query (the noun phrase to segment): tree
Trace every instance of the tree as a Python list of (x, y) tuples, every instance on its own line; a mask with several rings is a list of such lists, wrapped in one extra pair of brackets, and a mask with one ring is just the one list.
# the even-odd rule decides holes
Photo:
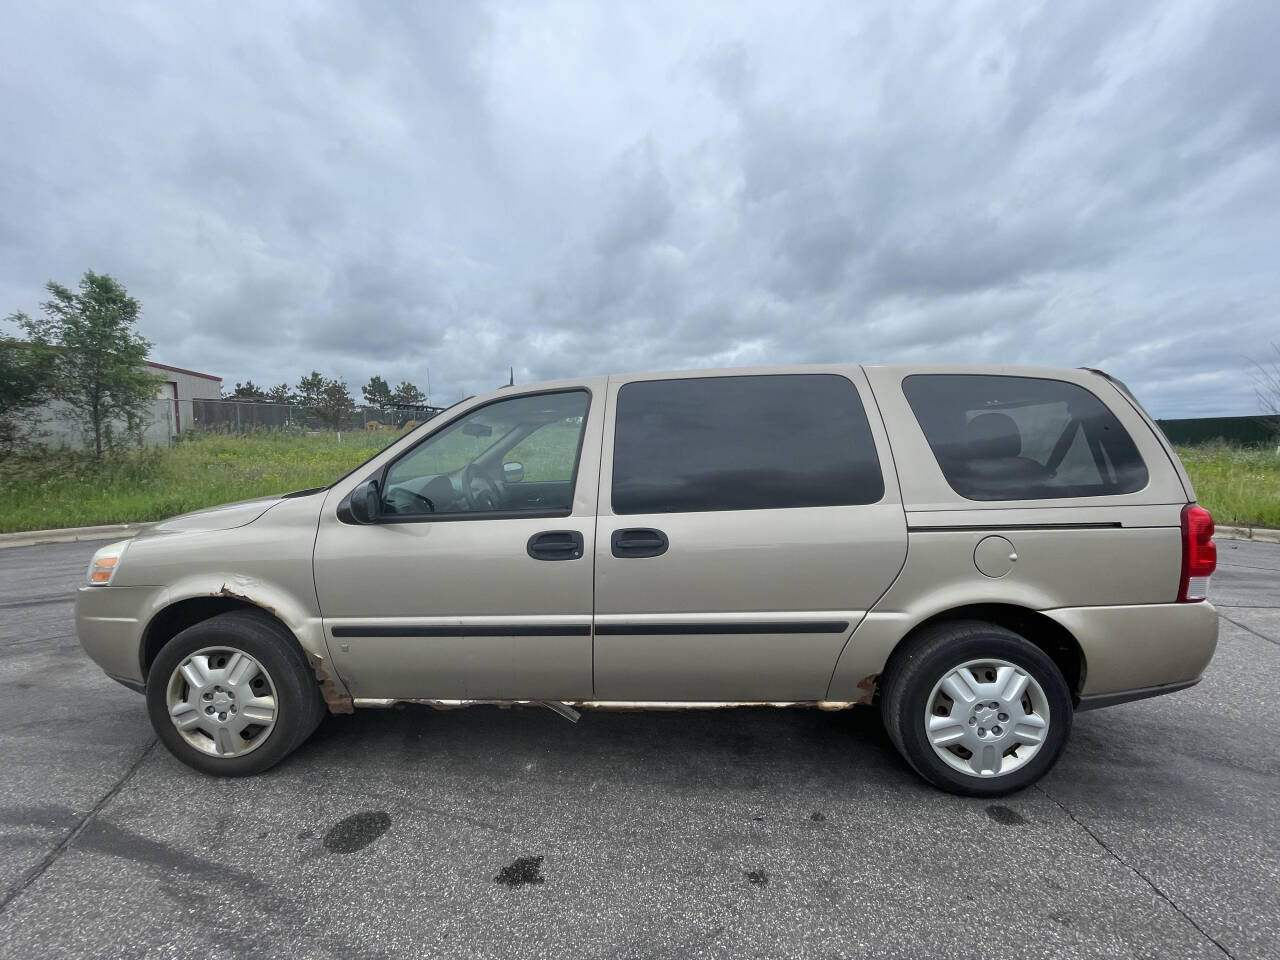
[(23, 415), (46, 400), (51, 392), (54, 357), (53, 352), (40, 344), (30, 343), (7, 337), (0, 337), (0, 451), (8, 450), (23, 437), (22, 419)]
[(426, 396), (413, 384), (402, 380), (391, 395), (391, 404), (395, 406), (418, 406), (426, 404)]
[(326, 380), (321, 396), (320, 416), (336, 430), (341, 430), (344, 418), (350, 414), (354, 408), (354, 401), (349, 391), (345, 380), (339, 379)]
[(287, 384), (281, 383), (269, 389), (266, 393), (266, 398), (269, 402), (289, 404), (296, 403), (298, 398), (291, 387)]
[(224, 395), (226, 399), (250, 402), (265, 402), (269, 396), (250, 380), (244, 383), (237, 382), (234, 390)]
[(78, 293), (52, 280), (45, 285), (52, 298), (42, 304), (43, 319), (34, 319), (20, 312), (11, 316), (35, 344), (51, 351), (53, 359), (51, 393), (70, 404), (85, 420), (84, 432), (96, 459), (105, 451), (119, 444), (114, 425), (123, 421), (126, 437), (139, 437), (161, 379), (147, 372), (144, 366), (151, 343), (135, 330), (141, 306), (115, 278), (88, 270), (80, 279)]
[(373, 376), (362, 388), (362, 393), (367, 404), (377, 407), (380, 412), (393, 405), (392, 393), (386, 381), (378, 376)]
[(323, 377), (318, 371), (313, 371), (310, 375), (299, 379), (297, 390), (301, 404), (307, 407), (321, 420), (336, 430), (340, 430), (344, 419), (354, 409), (354, 401), (350, 394), (345, 380), (340, 378), (332, 379)]
[(311, 374), (300, 379), (295, 388), (299, 403), (304, 406), (315, 407), (319, 405), (325, 382), (325, 378), (317, 371), (313, 370)]

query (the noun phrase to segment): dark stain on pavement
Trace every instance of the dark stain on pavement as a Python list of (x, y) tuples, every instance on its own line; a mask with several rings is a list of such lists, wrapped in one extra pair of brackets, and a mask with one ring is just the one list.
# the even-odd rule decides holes
[(391, 825), (391, 817), (384, 811), (363, 811), (349, 816), (340, 821), (327, 831), (323, 839), (324, 848), (332, 853), (343, 854), (350, 854), (365, 848), (379, 838)]
[(767, 872), (762, 869), (745, 872), (746, 877), (751, 884), (762, 886), (767, 885), (769, 878)]
[(810, 820), (817, 823), (825, 822), (827, 818), (821, 811), (814, 811), (810, 816)]
[(529, 884), (542, 884), (545, 880), (541, 873), (541, 867), (544, 860), (543, 856), (528, 856), (518, 858), (507, 866), (501, 869), (495, 878), (495, 882), (506, 886), (513, 887)]
[(1018, 826), (1026, 824), (1027, 820), (1020, 814), (1005, 805), (991, 805), (986, 808), (987, 815), (997, 823), (1006, 826)]

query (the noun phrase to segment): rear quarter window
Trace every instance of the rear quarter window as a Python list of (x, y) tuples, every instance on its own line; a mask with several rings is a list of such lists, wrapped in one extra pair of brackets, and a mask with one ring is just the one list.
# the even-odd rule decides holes
[(906, 377), (901, 386), (948, 484), (960, 496), (977, 501), (1030, 500), (1116, 495), (1137, 492), (1148, 484), (1148, 471), (1131, 437), (1110, 410), (1096, 395), (1076, 384), (1052, 379), (990, 375), (919, 374)]

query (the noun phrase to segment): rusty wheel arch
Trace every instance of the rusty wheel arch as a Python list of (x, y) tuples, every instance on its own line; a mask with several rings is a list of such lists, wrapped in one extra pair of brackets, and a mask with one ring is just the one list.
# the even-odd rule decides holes
[(220, 593), (180, 600), (160, 610), (146, 626), (139, 649), (140, 668), (144, 683), (148, 677), (150, 668), (161, 648), (181, 632), (189, 627), (223, 613), (242, 610), (252, 611), (273, 621), (294, 640), (314, 672), (323, 698), (330, 713), (350, 713), (354, 710), (351, 698), (336, 682), (330, 673), (324, 660), (303, 648), (292, 631), (273, 610), (234, 593), (224, 585)]

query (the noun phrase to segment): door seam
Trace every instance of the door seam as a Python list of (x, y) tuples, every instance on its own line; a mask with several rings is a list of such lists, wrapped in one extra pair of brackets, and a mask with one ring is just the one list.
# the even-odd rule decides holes
[(858, 368), (874, 404), (876, 413), (879, 418), (890, 460), (890, 465), (899, 494), (899, 506), (902, 512), (903, 521), (904, 555), (899, 569), (885, 588), (867, 607), (863, 617), (855, 623), (833, 663), (824, 698), (829, 698), (834, 679), (839, 669), (839, 665), (858, 628), (862, 625), (900, 578), (909, 560), (911, 538), (910, 534), (906, 507), (902, 493), (901, 480), (896, 464), (896, 455), (893, 449), (893, 442), (888, 425), (884, 418), (875, 387), (867, 373), (864, 365), (859, 364)]
[(602, 406), (602, 414), (600, 450), (597, 460), (597, 489), (596, 502), (594, 507), (593, 526), (592, 577), (591, 579), (592, 593), (590, 638), (591, 662), (591, 683), (592, 697), (595, 698), (597, 685), (595, 667), (595, 641), (596, 589), (598, 572), (600, 501), (602, 493), (603, 461), (608, 422), (611, 376), (606, 376), (604, 387), (604, 402)]

